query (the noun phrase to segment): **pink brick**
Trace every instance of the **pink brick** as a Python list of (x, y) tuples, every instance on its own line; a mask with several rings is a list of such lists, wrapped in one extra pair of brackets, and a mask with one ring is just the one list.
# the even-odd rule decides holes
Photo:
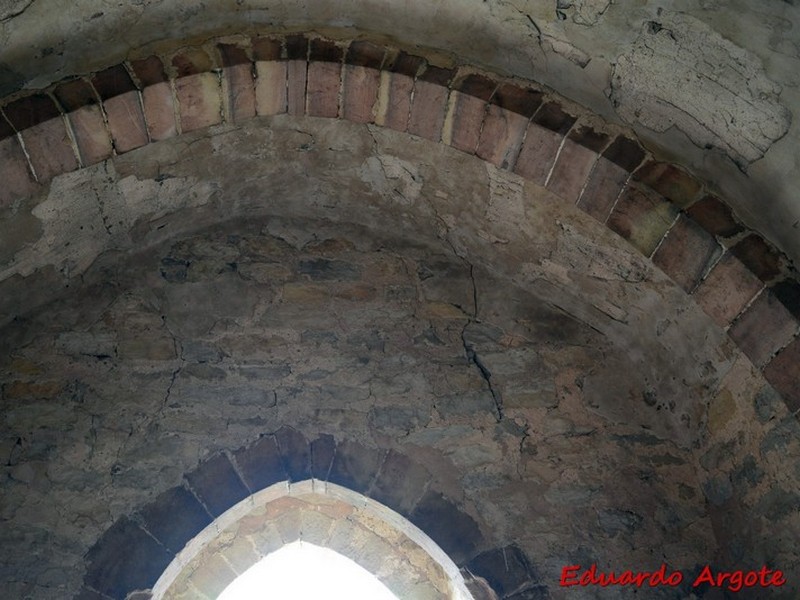
[(29, 196), (36, 190), (37, 186), (31, 175), (26, 158), (16, 136), (11, 136), (0, 141), (0, 180), (2, 184), (0, 188), (0, 209), (4, 209), (11, 205), (16, 199)]
[[(607, 222), (609, 228), (631, 243), (635, 247), (645, 256), (650, 256), (673, 224), (677, 215), (677, 210), (673, 205), (651, 190), (647, 188), (642, 189), (630, 186), (620, 196)], [(685, 267), (683, 256), (675, 257), (675, 270)], [(662, 267), (669, 275), (673, 276), (673, 271), (667, 269), (672, 267), (672, 262), (666, 267)], [(683, 249), (678, 242), (677, 251)], [(676, 234), (681, 233), (680, 228)]]
[(522, 142), (528, 122), (528, 118), (495, 105), (489, 105), (484, 122), (476, 154), (480, 157), (503, 169), (509, 169), (514, 166), (521, 148)]
[(290, 60), (287, 64), (287, 112), (291, 115), (303, 115), (305, 112), (306, 96), (307, 74), (307, 62), (304, 60)]
[(407, 132), (437, 142), (441, 139), (442, 128), (444, 121), (447, 98), (449, 93), (448, 89), (440, 85), (424, 81), (418, 80), (415, 85)]
[(697, 285), (708, 269), (709, 265), (715, 261), (721, 250), (715, 239), (706, 232), (698, 225), (684, 216), (680, 216), (673, 227), (669, 231), (653, 256), (653, 262), (658, 266), (687, 292), (691, 292)]
[(308, 67), (306, 88), (307, 102), (306, 113), (311, 116), (335, 118), (339, 115), (339, 94), (341, 83), (341, 74), (342, 68), (340, 63), (318, 61), (309, 63)]
[(767, 380), (782, 395), (789, 410), (793, 412), (800, 410), (800, 338), (796, 338), (776, 355), (764, 370), (764, 375)]
[(105, 123), (101, 109), (97, 104), (90, 104), (79, 108), (66, 116), (70, 122), (83, 165), (91, 165), (106, 159), (113, 155), (113, 149), (111, 139)]
[(475, 152), (479, 141), (481, 128), (486, 108), (486, 101), (460, 92), (453, 91), (450, 98), (452, 114), (449, 116), (452, 120), (449, 136), (445, 141), (455, 148), (471, 154)]
[(256, 102), (257, 114), (266, 116), (285, 113), (287, 109), (287, 63), (283, 61), (258, 61), (256, 65), (257, 78), (256, 83)]
[(601, 156), (595, 163), (593, 167), (577, 205), (580, 208), (600, 222), (605, 224), (629, 177), (629, 172), (613, 162)]
[(167, 139), (177, 135), (177, 128), (175, 116), (175, 106), (172, 87), (169, 81), (157, 83), (145, 88), (142, 92), (142, 99), (146, 123), (149, 136), (153, 141)]
[(722, 327), (727, 327), (744, 308), (747, 304), (763, 287), (763, 283), (743, 265), (740, 261), (727, 252), (717, 263), (693, 294), (696, 301), (715, 322)]
[(107, 99), (104, 103), (104, 108), (108, 119), (108, 123), (116, 151), (122, 153), (138, 148), (148, 143), (148, 135), (137, 91), (132, 91)]
[(542, 127), (534, 123), (530, 123), (517, 161), (514, 170), (518, 174), (538, 184), (543, 186), (555, 160), (563, 138), (561, 134)]
[(403, 132), (407, 131), (411, 107), (412, 92), (414, 88), (414, 80), (410, 77), (406, 75), (398, 73), (392, 73), (384, 76), (388, 78), (388, 100), (386, 106), (386, 113), (384, 117), (384, 125), (392, 129)]
[(342, 115), (345, 119), (358, 123), (369, 123), (374, 122), (374, 108), (377, 100), (380, 83), (380, 71), (368, 67), (352, 65), (345, 65)]
[(43, 183), (48, 181), (56, 175), (78, 169), (78, 162), (62, 116), (56, 118), (43, 122), (21, 132), (22, 138), (39, 182)]
[(180, 78), (175, 81), (176, 92), (180, 109), (180, 119), (182, 132), (186, 132), (221, 123), (221, 97), (218, 77), (212, 73), (199, 73)]
[(243, 63), (225, 67), (223, 71), (223, 76), (226, 82), (227, 100), (229, 113), (233, 122), (241, 122), (256, 116), (256, 96), (251, 63)]
[(771, 360), (776, 351), (783, 347), (797, 334), (799, 325), (795, 319), (771, 292), (765, 290), (737, 319), (729, 330), (729, 334), (732, 338), (755, 365), (761, 367)]
[(590, 172), (598, 156), (595, 152), (567, 138), (562, 146), (546, 187), (555, 194), (571, 203), (577, 203)]

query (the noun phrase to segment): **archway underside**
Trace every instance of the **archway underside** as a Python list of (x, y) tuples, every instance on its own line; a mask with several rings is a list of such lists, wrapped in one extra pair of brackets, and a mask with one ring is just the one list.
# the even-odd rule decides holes
[[(653, 162), (635, 142), (535, 88), (464, 69), (448, 70), (382, 46), (296, 37), (228, 40), (109, 70), (2, 108), (13, 128), (2, 141), (6, 246), (2, 290), (11, 318), (3, 330), (3, 440), (8, 462), (3, 518), (13, 525), (12, 538), (37, 549), (37, 556), (3, 549), (14, 595), (115, 598), (150, 587), (186, 541), (238, 501), (278, 481), (313, 478), (338, 483), (384, 502), (428, 533), (460, 567), (481, 577), (499, 598), (560, 597), (556, 581), (564, 564), (658, 567), (662, 560), (687, 572), (702, 564), (796, 568), (798, 423), (796, 417), (798, 322), (785, 261), (737, 223), (725, 206), (677, 167)], [(325, 473), (315, 473), (314, 448), (335, 450)], [(192, 505), (196, 516), (177, 526), (173, 510)], [(142, 563), (128, 568), (133, 548)]]

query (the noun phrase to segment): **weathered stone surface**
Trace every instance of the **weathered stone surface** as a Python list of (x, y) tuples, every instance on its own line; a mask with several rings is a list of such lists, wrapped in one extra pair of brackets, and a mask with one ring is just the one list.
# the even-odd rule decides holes
[(249, 494), (248, 490), (242, 482), (225, 454), (217, 454), (204, 462), (195, 470), (188, 474), (186, 478), (192, 490), (204, 505), (211, 515), (217, 517)]
[(732, 43), (700, 20), (687, 14), (663, 10), (656, 19), (646, 22), (632, 48), (617, 59), (612, 79), (612, 96), (622, 117), (632, 123), (638, 122), (659, 132), (676, 125), (699, 146), (712, 145), (721, 148), (743, 166), (760, 158), (774, 142), (785, 134), (790, 124), (789, 110), (779, 102), (780, 86), (769, 79), (758, 59), (745, 49)]

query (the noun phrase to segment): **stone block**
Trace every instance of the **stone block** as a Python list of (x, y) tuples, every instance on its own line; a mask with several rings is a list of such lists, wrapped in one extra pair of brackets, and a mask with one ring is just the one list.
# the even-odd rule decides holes
[(336, 118), (339, 113), (339, 95), (341, 83), (341, 75), (342, 65), (334, 62), (311, 62), (308, 66), (306, 95), (307, 93), (307, 102), (306, 113), (310, 116)]
[(366, 492), (376, 475), (384, 459), (385, 451), (366, 447), (356, 441), (346, 440), (338, 444), (327, 480), (360, 493)]
[(217, 598), (232, 581), (236, 579), (237, 575), (221, 555), (216, 553), (206, 557), (202, 562), (202, 567), (195, 570), (188, 578), (189, 583), (199, 592), (210, 598)]
[(104, 107), (108, 120), (108, 124), (117, 153), (124, 153), (144, 145), (148, 143), (148, 135), (138, 91), (130, 91), (107, 99), (104, 103)]
[(601, 155), (594, 164), (585, 186), (576, 205), (601, 223), (605, 223), (624, 188), (630, 175), (624, 168)]
[(256, 109), (258, 115), (266, 116), (285, 113), (287, 109), (287, 63), (283, 61), (272, 61), (268, 62), (258, 61), (256, 65)]
[(649, 191), (636, 188), (629, 187), (622, 192), (607, 221), (608, 227), (627, 240), (645, 256), (650, 256), (675, 220), (677, 212), (674, 206)]
[(588, 177), (597, 158), (597, 154), (593, 151), (568, 138), (564, 140), (546, 187), (556, 195), (571, 203), (577, 203)]
[(482, 553), (471, 560), (467, 565), (467, 569), (473, 574), (485, 579), (499, 596), (503, 598), (520, 590), (534, 583), (535, 578), (532, 572), (528, 559), (519, 547), (514, 544), (500, 548), (496, 548)]
[(514, 168), (514, 172), (539, 185), (544, 186), (558, 153), (563, 137), (559, 134), (534, 123), (529, 123), (524, 141)]
[(283, 426), (274, 434), (280, 450), (284, 468), (290, 482), (296, 482), (303, 481), (311, 477), (311, 455), (310, 446), (304, 435), (293, 428), (287, 426)]
[(763, 287), (763, 283), (737, 259), (728, 252), (717, 263), (693, 293), (695, 300), (714, 321), (722, 327), (727, 327)]
[(448, 498), (433, 490), (429, 490), (420, 500), (409, 517), (412, 522), (421, 529), (441, 547), (457, 565), (464, 565), (481, 550), (483, 545), (483, 538), (478, 525), (472, 517), (464, 512)]
[(176, 554), (182, 550), (186, 544), (211, 523), (212, 518), (191, 492), (184, 487), (178, 486), (161, 493), (156, 499), (139, 511), (141, 522), (144, 528), (172, 552)]
[(21, 132), (21, 136), (38, 181), (44, 183), (50, 180), (55, 176), (78, 168), (78, 161), (66, 128), (65, 120), (61, 115), (53, 119), (35, 125)]
[(491, 103), (487, 109), (476, 153), (481, 158), (490, 162), (501, 169), (512, 169), (515, 164), (521, 148), (528, 121), (526, 117)]
[(175, 104), (171, 82), (160, 82), (145, 88), (142, 92), (142, 103), (148, 134), (151, 140), (156, 141), (167, 139), (177, 135), (177, 128), (175, 114)]
[(195, 494), (213, 516), (217, 517), (240, 501), (249, 496), (249, 491), (239, 477), (228, 458), (225, 454), (220, 453), (213, 456), (201, 464), (197, 469), (186, 475), (186, 479)]
[(372, 498), (405, 516), (410, 515), (431, 479), (431, 473), (425, 468), (404, 455), (392, 450), (387, 455), (368, 494)]
[(175, 86), (179, 109), (181, 128), (183, 132), (187, 132), (221, 123), (221, 91), (218, 77), (215, 73), (202, 72), (181, 77), (175, 80)]
[(89, 551), (86, 556), (88, 566), (84, 580), (86, 585), (116, 600), (125, 600), (128, 593), (132, 591), (151, 588), (172, 560), (173, 556), (154, 539), (133, 522), (126, 517), (122, 517), (104, 533), (98, 541)]
[(449, 90), (441, 85), (421, 80), (417, 80), (412, 101), (407, 132), (437, 142), (441, 139), (442, 128), (444, 123), (445, 111)]
[(112, 141), (106, 126), (100, 106), (94, 104), (88, 104), (75, 110), (67, 115), (73, 132), (80, 156), (82, 165), (88, 166), (109, 158), (113, 153)]
[(312, 441), (310, 446), (311, 454), (311, 476), (316, 479), (327, 482), (336, 450), (336, 442), (332, 435), (324, 434)]
[(720, 253), (721, 249), (716, 240), (696, 224), (682, 214), (670, 230), (653, 256), (653, 262), (686, 291), (691, 293)]
[(771, 360), (774, 354), (791, 340), (795, 335), (800, 327), (797, 321), (769, 290), (765, 290), (752, 303), (734, 322), (729, 331), (730, 336), (751, 360), (755, 365), (761, 367)]
[(476, 151), (479, 140), (481, 127), (486, 109), (486, 102), (479, 98), (457, 91), (453, 91), (450, 96), (449, 114), (447, 115), (445, 128), (443, 136), (443, 141), (457, 149), (472, 154)]
[(344, 82), (342, 104), (342, 117), (356, 123), (370, 123), (375, 121), (375, 107), (377, 100), (381, 77), (380, 71), (364, 66), (347, 64), (344, 68)]
[(287, 477), (280, 451), (275, 437), (271, 435), (265, 435), (251, 444), (236, 451), (232, 456), (245, 483), (252, 492), (257, 492), (281, 481), (285, 481)]

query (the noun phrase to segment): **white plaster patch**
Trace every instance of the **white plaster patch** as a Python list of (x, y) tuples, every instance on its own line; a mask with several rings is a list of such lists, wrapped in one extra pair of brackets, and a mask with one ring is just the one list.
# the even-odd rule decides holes
[(721, 148), (742, 167), (762, 157), (774, 142), (787, 133), (791, 120), (790, 112), (779, 102), (780, 86), (768, 79), (758, 58), (724, 38), (702, 22), (686, 14), (662, 11), (657, 20), (645, 22), (641, 33), (629, 50), (618, 58), (613, 72), (610, 96), (620, 116), (630, 123), (639, 123), (660, 133), (674, 126), (681, 130), (698, 146), (715, 146)]

